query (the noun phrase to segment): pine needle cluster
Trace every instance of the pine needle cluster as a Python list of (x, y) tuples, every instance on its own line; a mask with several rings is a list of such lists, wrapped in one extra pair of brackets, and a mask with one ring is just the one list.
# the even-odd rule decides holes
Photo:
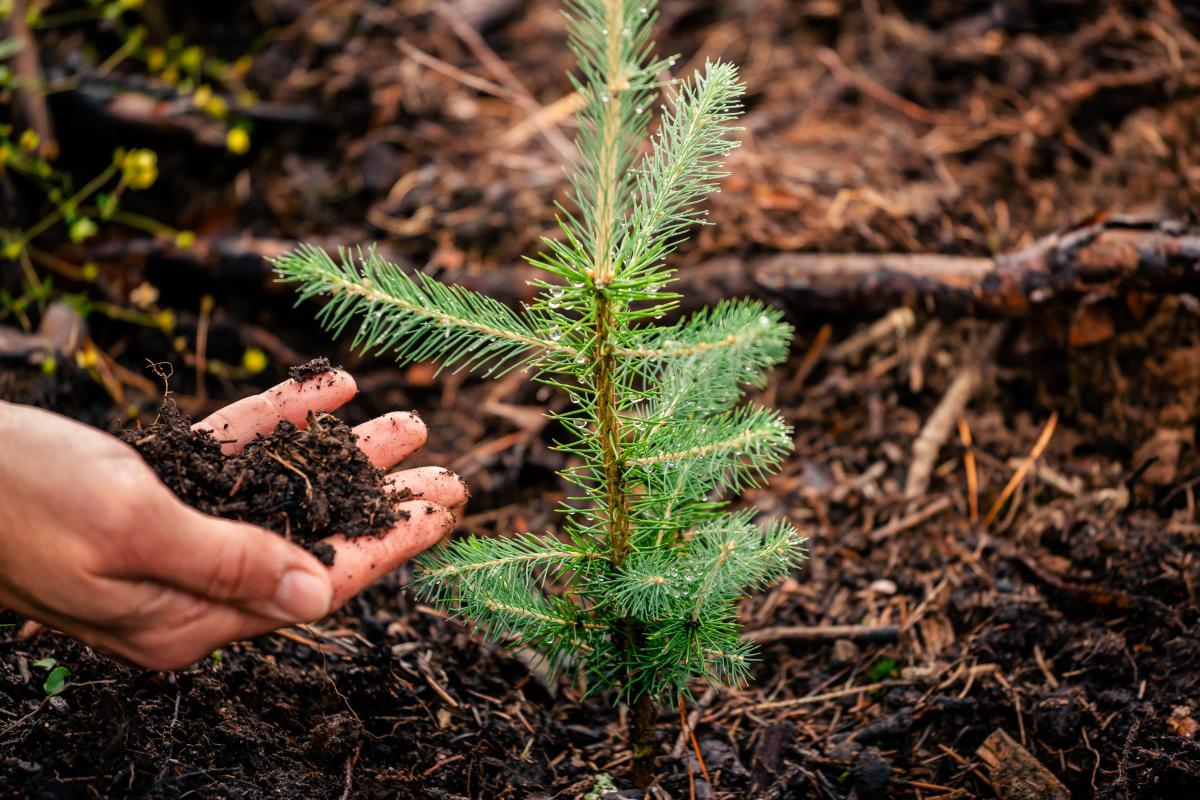
[[(682, 83), (665, 79), (676, 60), (655, 58), (649, 36), (657, 14), (651, 0), (566, 0), (569, 40), (580, 66), (573, 80), (582, 100), (570, 205), (560, 207), (561, 236), (545, 240), (545, 251), (529, 261), (545, 272), (536, 301), (516, 310), (480, 294), (390, 265), (371, 251), (330, 255), (305, 245), (274, 262), (280, 280), (296, 283), (301, 299), (322, 298), (320, 321), (335, 334), (355, 323), (355, 345), (405, 361), (431, 361), (494, 376), (519, 367), (570, 396), (567, 410), (551, 414), (565, 433), (556, 444), (572, 464), (561, 475), (578, 490), (563, 504), (562, 536), (527, 533), (507, 539), (473, 537), (457, 540), (423, 559), (420, 590), (501, 640), (534, 649), (553, 667), (586, 676), (589, 689), (615, 688), (622, 698), (643, 705), (687, 694), (695, 678), (723, 684), (744, 679), (753, 648), (741, 638), (735, 604), (739, 597), (788, 572), (802, 555), (802, 540), (787, 522), (758, 525), (747, 512), (728, 510), (729, 494), (761, 482), (791, 449), (791, 431), (777, 411), (744, 402), (745, 391), (763, 385), (765, 372), (785, 358), (792, 331), (777, 311), (753, 300), (729, 300), (668, 325), (658, 322), (676, 309), (680, 296), (668, 290), (674, 272), (666, 261), (693, 225), (705, 223), (702, 202), (721, 180), (743, 91), (734, 65), (715, 61)], [(648, 147), (653, 108), (664, 88), (670, 89)]]

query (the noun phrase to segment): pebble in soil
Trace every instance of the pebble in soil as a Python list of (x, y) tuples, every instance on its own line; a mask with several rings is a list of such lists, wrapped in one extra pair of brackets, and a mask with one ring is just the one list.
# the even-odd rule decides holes
[(309, 414), (305, 429), (284, 420), (271, 434), (254, 438), (239, 455), (223, 456), (219, 443), (209, 431), (192, 431), (190, 421), (169, 398), (162, 406), (157, 421), (148, 427), (123, 431), (120, 438), (135, 447), (164, 483), (186, 503), (205, 513), (255, 524), (269, 529), (307, 548), (326, 564), (333, 564), (334, 549), (320, 540), (338, 532), (350, 538), (383, 534), (406, 512), (393, 507), (399, 497), (385, 487), (384, 472), (374, 467), (357, 445), (355, 434), (347, 424), (329, 413)]

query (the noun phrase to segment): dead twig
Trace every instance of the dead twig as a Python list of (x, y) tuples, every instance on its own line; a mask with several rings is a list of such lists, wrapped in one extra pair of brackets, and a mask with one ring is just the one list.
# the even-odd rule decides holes
[(918, 525), (950, 508), (952, 504), (950, 497), (943, 495), (938, 497), (921, 509), (901, 517), (877, 529), (870, 534), (869, 538), (872, 543), (878, 543)]
[[(698, 724), (703, 711), (709, 707), (719, 695), (716, 689), (709, 687), (696, 703), (695, 707), (688, 717), (687, 724), (689, 729), (694, 729)], [(688, 741), (685, 733), (682, 729), (671, 751), (672, 758), (680, 758)]]
[[(534, 118), (543, 117), (543, 107), (533, 96), (512, 70), (491, 48), (477, 30), (464, 20), (458, 11), (442, 3), (438, 3), (433, 7), (436, 13), (467, 46), (497, 80), (512, 91), (514, 102)], [(568, 162), (573, 156), (574, 147), (553, 124), (538, 128), (539, 132), (554, 149)]]
[(729, 713), (738, 714), (743, 714), (777, 710), (824, 702), (863, 693), (877, 691), (881, 689), (897, 686), (911, 685), (911, 681), (903, 680), (889, 680), (870, 684), (845, 688), (791, 699), (759, 703), (744, 707), (734, 709)]
[(913, 445), (913, 459), (909, 471), (904, 494), (911, 499), (926, 494), (935, 462), (941, 448), (949, 439), (956, 420), (961, 417), (969, 401), (982, 383), (985, 367), (993, 359), (1004, 333), (1004, 326), (996, 326), (989, 333), (975, 355), (967, 360), (926, 422)]
[(843, 639), (858, 642), (880, 643), (893, 642), (898, 639), (900, 630), (898, 626), (890, 625), (830, 625), (828, 626), (776, 626), (747, 632), (743, 635), (743, 639), (761, 644), (780, 641), (806, 641), (819, 642)]
[(960, 417), (957, 422), (961, 443), (964, 448), (964, 466), (966, 473), (968, 496), (969, 519), (972, 525), (977, 524), (979, 517), (977, 472), (971, 432), (966, 417)]
[(915, 325), (916, 319), (912, 310), (905, 307), (893, 309), (866, 329), (851, 336), (829, 352), (829, 359), (833, 361), (844, 361), (854, 356), (871, 345), (893, 336), (904, 335)]
[(1029, 471), (1048, 445), (1052, 437), (1057, 424), (1058, 417), (1057, 412), (1053, 412), (1047, 421), (1032, 449), (1020, 466), (1005, 486), (985, 516), (982, 524), (985, 528), (989, 526), (1004, 506), (1007, 501), (1021, 484)]

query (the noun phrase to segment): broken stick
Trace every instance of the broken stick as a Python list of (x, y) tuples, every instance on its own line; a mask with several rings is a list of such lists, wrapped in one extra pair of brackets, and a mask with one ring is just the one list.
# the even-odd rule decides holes
[(913, 459), (909, 470), (905, 488), (905, 495), (910, 498), (919, 497), (926, 493), (934, 465), (941, 448), (950, 438), (956, 422), (960, 418), (971, 398), (982, 384), (985, 366), (993, 360), (1005, 330), (1005, 326), (999, 324), (989, 332), (975, 357), (970, 358), (964, 363), (939, 403), (927, 420), (913, 445)]
[(943, 312), (1019, 316), (1053, 300), (1089, 294), (1136, 290), (1165, 292), (1193, 290), (1200, 279), (1200, 232), (1179, 222), (1116, 216), (1042, 239), (1027, 248), (994, 258), (931, 254), (844, 254), (782, 253), (752, 259), (749, 266), (760, 289), (785, 297), (790, 307), (850, 310), (859, 313), (914, 305)]

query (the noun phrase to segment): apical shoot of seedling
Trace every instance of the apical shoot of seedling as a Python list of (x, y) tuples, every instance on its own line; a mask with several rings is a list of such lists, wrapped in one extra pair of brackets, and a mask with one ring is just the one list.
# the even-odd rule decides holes
[(758, 521), (752, 512), (728, 508), (729, 495), (766, 478), (791, 448), (791, 431), (778, 412), (742, 400), (786, 354), (792, 331), (778, 312), (754, 300), (730, 300), (673, 322), (662, 322), (678, 308), (669, 257), (694, 224), (704, 224), (703, 200), (718, 187), (735, 135), (742, 88), (733, 64), (714, 62), (682, 82), (664, 80), (677, 60), (654, 57), (650, 35), (656, 16), (652, 1), (568, 0), (569, 43), (580, 64), (573, 81), (580, 96), (576, 160), (569, 166), (572, 197), (561, 213), (561, 231), (531, 263), (545, 271), (536, 301), (518, 310), (467, 289), (401, 270), (370, 251), (333, 257), (306, 245), (274, 262), (280, 279), (296, 284), (301, 299), (320, 298), (322, 322), (335, 333), (357, 323), (356, 345), (406, 362), (427, 361), (495, 376), (517, 367), (569, 396), (567, 410), (551, 414), (566, 432), (555, 445), (573, 458), (561, 476), (577, 489), (562, 507), (561, 535), (520, 532), (510, 538), (469, 537), (454, 542), (422, 560), (419, 590), (502, 641), (534, 649), (553, 667), (582, 678), (592, 692), (612, 689), (629, 707), (634, 782), (644, 786), (653, 776), (657, 752), (654, 724), (659, 704), (688, 696), (695, 680), (724, 685), (745, 679), (754, 649), (740, 637), (736, 600), (790, 570), (802, 556), (802, 540), (786, 520)]

